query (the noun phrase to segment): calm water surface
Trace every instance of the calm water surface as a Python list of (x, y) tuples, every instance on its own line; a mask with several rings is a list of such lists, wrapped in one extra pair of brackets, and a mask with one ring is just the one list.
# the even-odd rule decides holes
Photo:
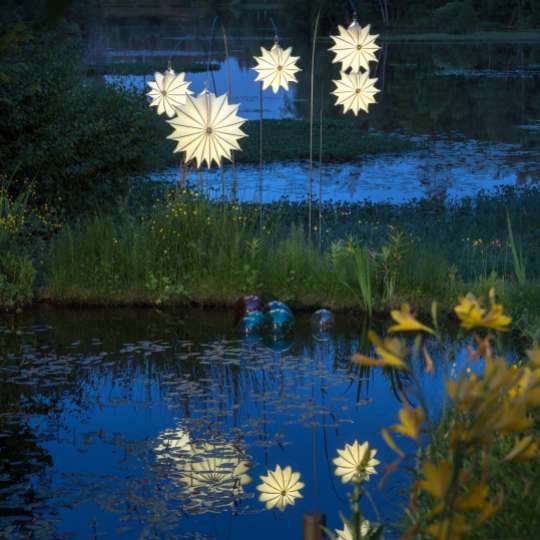
[[(329, 335), (314, 334), (307, 316), (299, 317), (296, 332), (288, 339), (244, 338), (234, 329), (230, 313), (182, 313), (128, 310), (79, 310), (40, 308), (23, 315), (0, 318), (0, 538), (56, 538), (145, 538), (252, 539), (254, 529), (261, 540), (285, 533), (287, 538), (301, 538), (302, 513), (322, 509), (332, 527), (339, 524), (338, 511), (346, 511), (346, 491), (334, 475), (331, 461), (337, 450), (355, 439), (371, 441), (384, 465), (395, 459), (382, 440), (380, 429), (396, 422), (400, 393), (417, 402), (407, 380), (390, 373), (360, 371), (349, 366), (351, 353), (366, 349), (365, 325), (360, 319), (341, 317)], [(265, 511), (257, 499), (258, 476), (277, 465), (291, 465), (305, 481), (304, 498), (284, 512)], [(391, 476), (383, 492), (377, 489), (384, 467), (369, 483), (381, 520), (390, 521), (400, 514), (407, 477), (403, 472)], [(434, 411), (440, 410), (444, 364), (437, 357), (434, 376), (422, 375), (422, 366), (416, 366), (427, 399)], [(464, 349), (447, 369), (454, 374), (465, 367)], [(232, 472), (241, 462), (244, 466), (242, 487)], [(372, 520), (378, 516), (368, 503), (365, 511)], [(190, 471), (205, 471), (194, 479)]]
[[(347, 201), (368, 199), (398, 202), (423, 197), (454, 198), (476, 194), (480, 189), (492, 190), (499, 185), (534, 185), (540, 177), (540, 34), (536, 42), (468, 43), (384, 43), (373, 73), (379, 80), (378, 104), (356, 118), (350, 112), (346, 117), (361, 138), (369, 130), (413, 138), (420, 144), (418, 150), (397, 155), (359, 156), (349, 163), (337, 165), (324, 163), (321, 171), (315, 166), (316, 183), (321, 177), (324, 199)], [(219, 93), (230, 91), (233, 101), (240, 104), (240, 115), (256, 122), (260, 116), (260, 89), (251, 68), (261, 45), (268, 47), (272, 44), (271, 16), (278, 21), (280, 15), (269, 11), (250, 18), (241, 26), (234, 20), (229, 27), (229, 57), (226, 62), (219, 24), (214, 40), (210, 39), (211, 19), (206, 26), (202, 18), (196, 24), (181, 22), (171, 24), (164, 20), (105, 23), (88, 40), (88, 62), (162, 62), (165, 69), (169, 58), (177, 70), (190, 63), (206, 63), (208, 59), (220, 65), (219, 71), (188, 74), (194, 91), (201, 91), (205, 85)], [(299, 84), (291, 86), (290, 92), (264, 92), (262, 116), (267, 119), (291, 118), (306, 119), (309, 115), (309, 70), (311, 52), (308, 35), (294, 31), (283, 19), (280, 25), (283, 46), (293, 46), (303, 71), (298, 74)], [(308, 163), (266, 164), (263, 170), (263, 200), (270, 201), (285, 196), (295, 201), (307, 196)], [(334, 106), (332, 79), (339, 77), (323, 35), (318, 47), (315, 98), (316, 118), (322, 105), (324, 118), (341, 116), (341, 109)], [(244, 200), (258, 199), (259, 166), (242, 166), (233, 171), (228, 165), (225, 169), (225, 184), (228, 191), (233, 181), (237, 183), (239, 197)], [(222, 175), (204, 172), (202, 177), (192, 174), (191, 179), (212, 193), (221, 193)], [(146, 75), (118, 77), (106, 76), (105, 81), (143, 89), (153, 73), (149, 67)], [(159, 179), (177, 180), (179, 171), (174, 169), (154, 175)]]

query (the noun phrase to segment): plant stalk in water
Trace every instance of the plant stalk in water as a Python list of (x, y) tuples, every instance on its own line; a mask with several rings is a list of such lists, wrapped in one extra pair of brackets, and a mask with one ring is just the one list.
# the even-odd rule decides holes
[(517, 280), (520, 286), (525, 285), (526, 281), (526, 273), (525, 262), (521, 245), (521, 242), (518, 246), (514, 237), (510, 216), (508, 211), (506, 212), (507, 220), (507, 225), (509, 241), (511, 249), (514, 266), (514, 272)]

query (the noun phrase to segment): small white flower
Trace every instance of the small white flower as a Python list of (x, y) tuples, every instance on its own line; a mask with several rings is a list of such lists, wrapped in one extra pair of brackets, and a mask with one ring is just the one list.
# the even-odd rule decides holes
[(155, 80), (147, 83), (152, 89), (146, 94), (153, 99), (149, 105), (157, 107), (157, 111), (160, 115), (164, 113), (171, 118), (175, 116), (176, 112), (176, 108), (185, 104), (188, 96), (193, 93), (187, 88), (192, 83), (185, 81), (185, 73), (176, 74), (171, 68), (164, 73), (155, 72)]
[(375, 96), (380, 91), (374, 86), (378, 79), (374, 78), (369, 78), (369, 73), (349, 73), (341, 72), (341, 79), (332, 81), (336, 85), (336, 89), (331, 93), (337, 97), (336, 105), (342, 105), (344, 114), (350, 110), (356, 115), (362, 110), (368, 113), (369, 105), (376, 103)]
[[(343, 530), (335, 530), (336, 536), (336, 540), (354, 540), (353, 537), (352, 532), (348, 525), (345, 522)], [(360, 526), (360, 533), (362, 537), (366, 537), (370, 530), (370, 522), (366, 520), (363, 520)]]
[(342, 483), (347, 483), (357, 477), (368, 480), (370, 475), (376, 474), (375, 466), (381, 463), (375, 457), (377, 450), (370, 448), (367, 441), (360, 445), (357, 440), (352, 445), (346, 444), (344, 449), (338, 450), (339, 457), (335, 458), (333, 462), (336, 466), (335, 475), (341, 477)]
[(257, 486), (257, 490), (262, 493), (259, 497), (259, 501), (263, 502), (268, 510), (276, 507), (282, 512), (287, 505), (294, 505), (295, 499), (302, 498), (300, 491), (305, 485), (300, 481), (300, 473), (293, 472), (290, 466), (286, 466), (283, 470), (278, 464), (275, 471), (268, 471), (267, 476), (260, 476), (262, 483)]
[(363, 28), (359, 24), (356, 18), (347, 29), (341, 26), (338, 27), (339, 35), (331, 36), (334, 44), (329, 50), (335, 53), (335, 57), (332, 63), (342, 63), (342, 70), (346, 71), (349, 67), (354, 73), (358, 73), (362, 67), (365, 71), (369, 71), (369, 62), (378, 62), (375, 52), (381, 48), (375, 42), (378, 35), (370, 35), (370, 24)]
[(261, 47), (261, 57), (254, 57), (257, 62), (257, 66), (253, 68), (258, 74), (256, 81), (262, 82), (264, 91), (271, 86), (275, 95), (280, 87), (288, 91), (289, 87), (289, 82), (298, 82), (294, 74), (302, 70), (295, 65), (299, 58), (291, 56), (292, 48), (283, 50), (277, 42), (270, 50)]

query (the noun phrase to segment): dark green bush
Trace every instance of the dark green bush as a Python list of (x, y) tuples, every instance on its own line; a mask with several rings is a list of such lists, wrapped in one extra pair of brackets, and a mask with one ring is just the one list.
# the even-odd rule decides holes
[(54, 209), (62, 208), (69, 216), (113, 205), (128, 194), (130, 177), (158, 165), (168, 148), (162, 149), (167, 125), (148, 108), (145, 95), (101, 84), (86, 78), (80, 59), (80, 43), (76, 30), (65, 25), (53, 31), (32, 31), (30, 42), (3, 51), (0, 71), (4, 73), (7, 82), (0, 87), (0, 161), (5, 172), (16, 171), (14, 187), (31, 181), (36, 185), (37, 201)]
[(33, 286), (35, 275), (35, 270), (31, 260), (26, 256), (18, 254), (12, 251), (2, 251), (2, 255), (0, 259), (0, 309), (12, 308), (31, 301), (33, 294)]
[(475, 25), (477, 21), (476, 13), (470, 0), (454, 0), (433, 11), (433, 20), (437, 28), (443, 29), (447, 32), (454, 33), (464, 33), (472, 29)]

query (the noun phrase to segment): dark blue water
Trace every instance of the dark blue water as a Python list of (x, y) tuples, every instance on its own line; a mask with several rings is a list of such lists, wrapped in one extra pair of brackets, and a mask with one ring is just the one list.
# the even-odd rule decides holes
[[(173, 538), (257, 539), (300, 538), (304, 512), (323, 511), (330, 526), (339, 527), (339, 510), (347, 514), (346, 489), (335, 475), (331, 460), (346, 443), (370, 441), (382, 463), (368, 484), (378, 512), (365, 500), (364, 509), (369, 519), (392, 524), (406, 502), (407, 475), (403, 470), (389, 477), (383, 491), (378, 488), (385, 466), (396, 458), (380, 437), (381, 428), (397, 422), (400, 395), (417, 402), (406, 378), (391, 372), (365, 371), (350, 367), (350, 354), (366, 348), (364, 322), (354, 317), (338, 317), (335, 329), (326, 336), (314, 335), (307, 316), (300, 317), (294, 336), (277, 342), (269, 338), (244, 338), (235, 331), (230, 313), (176, 313), (141, 310), (64, 310), (44, 308), (23, 315), (0, 319), (0, 538), (56, 538)], [(259, 476), (277, 465), (290, 465), (302, 475), (304, 498), (284, 512), (266, 511), (256, 498)], [(435, 354), (435, 374), (425, 376), (421, 365), (416, 366), (425, 395), (436, 415), (441, 409), (444, 370), (454, 374), (465, 366), (465, 355), (459, 347), (455, 362), (446, 363)], [(248, 461), (251, 482), (239, 488), (222, 480), (241, 461)], [(189, 488), (185, 471), (198, 462), (206, 462), (206, 481)], [(193, 456), (170, 449), (171, 441), (186, 439), (203, 452)]]

